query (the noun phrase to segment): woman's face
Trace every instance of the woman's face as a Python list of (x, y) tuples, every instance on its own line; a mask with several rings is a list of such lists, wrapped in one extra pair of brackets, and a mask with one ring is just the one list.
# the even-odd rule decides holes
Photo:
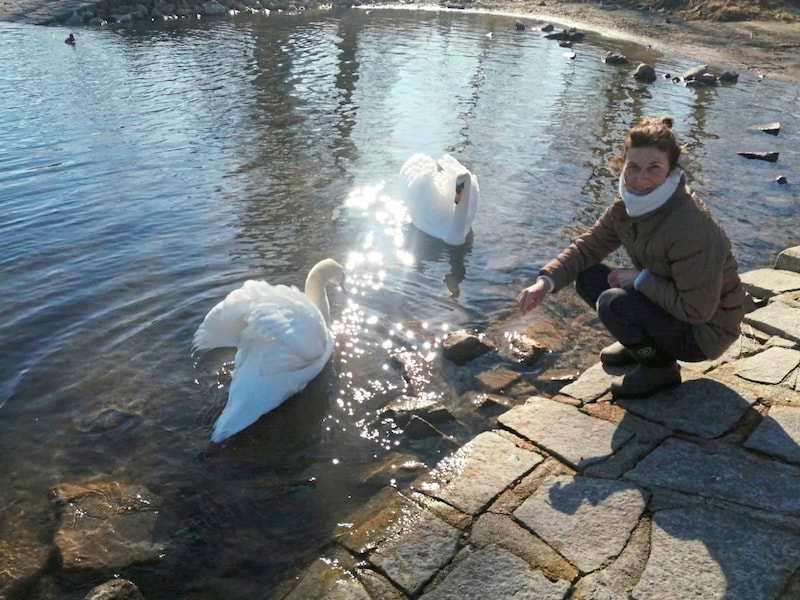
[(625, 186), (629, 192), (638, 195), (647, 194), (662, 184), (671, 171), (669, 164), (668, 154), (655, 147), (637, 147), (628, 149), (623, 167), (623, 175)]

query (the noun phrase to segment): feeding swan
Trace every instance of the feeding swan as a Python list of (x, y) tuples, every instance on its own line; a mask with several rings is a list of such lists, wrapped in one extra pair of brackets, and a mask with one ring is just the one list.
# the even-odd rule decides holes
[(404, 201), (412, 222), (420, 230), (451, 245), (456, 246), (464, 244), (471, 229), (479, 199), (479, 187), (477, 177), (452, 156), (446, 153), (438, 160), (423, 154), (413, 154), (401, 167), (400, 174), (407, 184)]
[(323, 259), (308, 272), (303, 293), (293, 286), (272, 285), (264, 281), (248, 280), (210, 310), (194, 335), (193, 351), (227, 347), (237, 347), (227, 403), (214, 425), (211, 440), (218, 443), (242, 430), (304, 388), (326, 365), (332, 353), (334, 340), (329, 328), (330, 308), (326, 284), (343, 285), (344, 268), (333, 259)]

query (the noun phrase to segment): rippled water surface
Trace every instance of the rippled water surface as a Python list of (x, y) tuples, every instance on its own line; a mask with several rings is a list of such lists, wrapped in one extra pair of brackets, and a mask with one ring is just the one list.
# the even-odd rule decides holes
[[(168, 547), (163, 561), (122, 571), (136, 581), (147, 598), (263, 598), (325, 543), (336, 524), (383, 486), (394, 483), (385, 465), (411, 458), (431, 467), (452, 445), (416, 442), (374, 416), (394, 398), (415, 391), (441, 398), (456, 414), (465, 401), (437, 378), (412, 391), (390, 354), (396, 349), (434, 350), (444, 327), (484, 329), (514, 315), (513, 298), (543, 263), (596, 218), (613, 194), (616, 181), (606, 166), (631, 122), (644, 115), (670, 114), (687, 148), (694, 185), (729, 232), (743, 270), (771, 266), (778, 251), (797, 242), (800, 129), (798, 87), (744, 75), (737, 84), (704, 90), (687, 89), (663, 75), (681, 73), (694, 62), (590, 34), (572, 59), (538, 31), (515, 31), (513, 17), (445, 12), (353, 11), (340, 15), (238, 17), (211, 23), (169, 24), (146, 30), (78, 30), (75, 49), (62, 43), (69, 30), (0, 23), (0, 275), (0, 447), (4, 477), (0, 492), (0, 561), (12, 555), (15, 541), (53, 537), (48, 490), (57, 484), (111, 481), (145, 485), (164, 499), (158, 530)], [(301, 286), (308, 268), (327, 255), (348, 263), (349, 290), (332, 292), (338, 347), (330, 368), (301, 401), (288, 404), (219, 449), (209, 443), (211, 424), (225, 402), (232, 351), (191, 355), (191, 336), (209, 308), (249, 277)], [(405, 225), (397, 174), (404, 159), (417, 150), (435, 155), (452, 151), (480, 177), (481, 193), (472, 246), (453, 250)], [(547, 341), (554, 369), (587, 366), (573, 316), (579, 311), (570, 292), (518, 326), (540, 322), (561, 332)], [(609, 49), (655, 64), (660, 79), (648, 87), (634, 84), (628, 67), (605, 66), (599, 58)], [(43, 570), (66, 599), (86, 594), (90, 576), (66, 574), (55, 561)], [(735, 152), (780, 150), (779, 163), (748, 161)], [(751, 125), (774, 121), (783, 125), (777, 138), (752, 130)], [(487, 424), (468, 420), (456, 437), (460, 444)]]

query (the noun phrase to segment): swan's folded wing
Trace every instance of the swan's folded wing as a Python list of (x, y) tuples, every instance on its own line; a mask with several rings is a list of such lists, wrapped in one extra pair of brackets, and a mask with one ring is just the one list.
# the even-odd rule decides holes
[(409, 186), (425, 181), (431, 180), (434, 175), (438, 170), (437, 162), (431, 157), (424, 154), (419, 153), (411, 156), (401, 167), (400, 174)]
[(261, 298), (269, 296), (272, 286), (264, 281), (248, 280), (241, 287), (234, 290), (212, 308), (206, 316), (194, 335), (193, 342), (193, 350), (199, 350), (226, 347), (234, 347), (238, 345), (240, 336), (247, 324), (247, 319), (252, 308)]
[(268, 301), (260, 303), (251, 313), (248, 325), (243, 332), (240, 348), (247, 346), (254, 348), (259, 348), (264, 359), (259, 367), (260, 374), (264, 376), (300, 370), (323, 357), (327, 360), (332, 350), (332, 337), (318, 308), (297, 290), (283, 286), (275, 286), (281, 291)]

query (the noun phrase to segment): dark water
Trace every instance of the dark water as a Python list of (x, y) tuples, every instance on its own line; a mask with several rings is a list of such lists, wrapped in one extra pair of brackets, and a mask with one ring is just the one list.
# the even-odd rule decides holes
[[(353, 11), (340, 15), (237, 17), (219, 22), (163, 25), (144, 30), (78, 30), (75, 49), (62, 43), (69, 30), (0, 23), (0, 349), (0, 458), (0, 563), (24, 563), (26, 539), (49, 540), (54, 531), (47, 491), (56, 484), (107, 481), (146, 485), (164, 499), (157, 533), (168, 545), (164, 560), (118, 573), (135, 579), (147, 598), (263, 598), (314, 554), (338, 522), (385, 484), (399, 484), (453, 449), (448, 444), (418, 444), (375, 416), (393, 398), (412, 391), (390, 353), (406, 346), (425, 356), (448, 327), (484, 329), (514, 314), (513, 298), (544, 262), (597, 217), (617, 185), (606, 165), (630, 124), (643, 115), (670, 114), (687, 148), (694, 185), (731, 236), (743, 270), (771, 266), (778, 251), (797, 242), (800, 135), (799, 87), (744, 75), (736, 85), (697, 91), (673, 84), (663, 74), (679, 74), (695, 62), (597, 36), (575, 47), (576, 59), (535, 31), (516, 32), (511, 17), (461, 12)], [(333, 294), (338, 347), (330, 369), (300, 402), (289, 403), (220, 449), (210, 447), (210, 428), (226, 397), (226, 351), (191, 357), (191, 336), (210, 306), (249, 277), (301, 285), (309, 267), (327, 255), (348, 265), (349, 292)], [(404, 159), (415, 152), (454, 153), (479, 176), (482, 193), (471, 247), (451, 250), (404, 225), (397, 173)], [(553, 368), (586, 367), (586, 339), (578, 335), (575, 300), (566, 294), (529, 319), (511, 322), (521, 328), (536, 322), (560, 332), (548, 340)], [(64, 572), (54, 561), (43, 572), (62, 598), (82, 597), (94, 581), (93, 574)], [(609, 49), (655, 65), (660, 78), (648, 87), (634, 84), (629, 69), (604, 65), (599, 58)], [(439, 380), (416, 383), (457, 411), (462, 400)], [(747, 161), (737, 151), (781, 151), (779, 163)], [(773, 120), (783, 123), (778, 138), (749, 128)], [(456, 435), (461, 444), (485, 424), (472, 421)], [(411, 461), (408, 471), (386, 467)]]

